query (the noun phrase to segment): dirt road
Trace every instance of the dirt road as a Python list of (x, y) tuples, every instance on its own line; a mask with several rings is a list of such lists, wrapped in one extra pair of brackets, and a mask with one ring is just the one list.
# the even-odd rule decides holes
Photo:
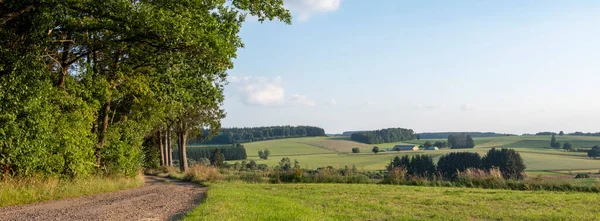
[(5, 207), (0, 209), (0, 220), (149, 220), (176, 220), (184, 216), (185, 213), (201, 202), (205, 195), (206, 188), (202, 188), (195, 184), (182, 182), (173, 182), (157, 177), (146, 176), (144, 186), (138, 188), (110, 193), (101, 194), (61, 200), (51, 201), (27, 205)]

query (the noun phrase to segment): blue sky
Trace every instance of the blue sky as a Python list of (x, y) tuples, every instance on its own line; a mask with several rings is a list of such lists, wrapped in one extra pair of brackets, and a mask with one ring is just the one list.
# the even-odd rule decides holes
[(284, 0), (294, 16), (293, 25), (287, 25), (277, 22), (260, 23), (249, 18), (242, 29), (241, 35), (246, 47), (239, 50), (234, 69), (230, 71), (224, 108), (228, 114), (222, 125), (226, 127), (281, 125), (313, 125), (325, 128), (327, 133), (338, 133), (343, 131), (397, 127), (411, 128), (418, 132), (447, 131), (488, 131), (512, 133), (526, 133), (542, 131), (600, 131), (600, 1), (537, 1), (505, 0), (501, 1), (467, 0), (456, 1), (352, 0)]

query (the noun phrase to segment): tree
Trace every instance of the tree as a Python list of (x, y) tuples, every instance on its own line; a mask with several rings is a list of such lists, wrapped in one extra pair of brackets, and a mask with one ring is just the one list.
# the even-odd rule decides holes
[(376, 154), (380, 151), (379, 148), (380, 147), (374, 146), (372, 150), (372, 152)]
[[(281, 1), (256, 0), (204, 1), (50, 1), (0, 1), (0, 97), (0, 165), (1, 173), (13, 176), (31, 176), (35, 174), (65, 177), (87, 176), (93, 173), (111, 173), (133, 176), (139, 171), (143, 155), (142, 148), (159, 149), (159, 142), (143, 142), (145, 138), (158, 135), (157, 130), (167, 130), (175, 135), (180, 153), (181, 170), (186, 170), (186, 139), (204, 129), (218, 130), (224, 114), (220, 109), (223, 102), (222, 90), (238, 49), (243, 46), (239, 33), (246, 13), (256, 16), (260, 21), (278, 19), (290, 24), (291, 17)], [(168, 155), (165, 164), (170, 165)], [(157, 146), (146, 147), (144, 143)]]
[(353, 148), (352, 149), (352, 153), (360, 153), (360, 149), (357, 147)]
[(216, 167), (222, 167), (224, 164), (224, 157), (219, 148), (216, 148), (211, 159), (210, 158), (211, 165), (215, 166)]
[(600, 146), (596, 145), (594, 147), (593, 146), (589, 152), (588, 150), (588, 157), (596, 159), (598, 157), (600, 157)]
[(468, 148), (474, 148), (475, 146), (475, 144), (471, 136), (469, 135), (467, 135), (466, 140), (466, 142), (465, 147)]
[(270, 155), (270, 151), (267, 149), (266, 148), (263, 152), (263, 150), (259, 150), (258, 153), (259, 157), (262, 159), (267, 160)]
[(421, 137), (420, 134), (417, 134), (416, 137), (417, 140), (420, 140)]
[(498, 168), (502, 174), (504, 178), (511, 179), (523, 179), (523, 173), (526, 168), (521, 157), (519, 153), (512, 149), (503, 148), (499, 150), (495, 148), (491, 148), (487, 153), (482, 159), (483, 168), (487, 169)]
[(454, 152), (441, 156), (437, 164), (437, 170), (445, 179), (452, 180), (457, 178), (457, 172), (464, 172), (467, 168), (482, 169), (482, 159), (478, 153), (466, 152)]
[(419, 154), (412, 157), (407, 171), (408, 175), (414, 176), (416, 177), (427, 178), (431, 179), (435, 175), (436, 169), (436, 167), (430, 155), (424, 155)]
[(423, 145), (424, 148), (428, 148), (433, 146), (430, 141), (426, 141)]
[(559, 136), (563, 136), (564, 134), (563, 130), (562, 132), (561, 130), (559, 133)]
[(559, 148), (560, 146), (560, 145), (557, 141), (555, 135), (553, 134), (551, 138), (550, 145), (550, 147), (555, 148)]
[(448, 145), (446, 141), (437, 141), (432, 145), (439, 148), (447, 148), (448, 146)]
[(563, 145), (563, 149), (566, 151), (571, 151), (573, 150), (572, 146), (569, 142), (565, 142)]

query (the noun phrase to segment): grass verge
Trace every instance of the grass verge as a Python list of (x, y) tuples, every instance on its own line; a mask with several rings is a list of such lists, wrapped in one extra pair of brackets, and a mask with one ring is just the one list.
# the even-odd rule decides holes
[(590, 193), (533, 191), (522, 191), (437, 187), (395, 186), (385, 186), (370, 184), (250, 184), (238, 182), (223, 182), (209, 185), (209, 194), (203, 203), (188, 214), (185, 220), (416, 220), (586, 220), (594, 220), (600, 218), (595, 207), (589, 205), (596, 205), (600, 194)]
[(115, 191), (137, 187), (143, 185), (144, 181), (142, 174), (132, 178), (117, 178), (95, 177), (77, 180), (67, 180), (55, 178), (37, 179), (16, 179), (0, 181), (0, 207), (4, 206), (24, 204), (43, 201), (60, 199), (69, 197), (73, 197)]

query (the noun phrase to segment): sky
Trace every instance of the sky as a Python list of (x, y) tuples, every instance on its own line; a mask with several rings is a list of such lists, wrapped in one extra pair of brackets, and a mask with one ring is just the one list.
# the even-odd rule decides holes
[(588, 132), (600, 131), (600, 1), (506, 0), (415, 1), (411, 0), (283, 0), (293, 16), (292, 26), (275, 21), (261, 23), (252, 18), (245, 22), (240, 35), (246, 47), (238, 50), (235, 66), (229, 73), (224, 105), (227, 116), (222, 122), (224, 127), (239, 127), (285, 125), (310, 125), (322, 127), (328, 133), (396, 127), (409, 128), (419, 132), (469, 131), (486, 131), (517, 134), (543, 131)]

